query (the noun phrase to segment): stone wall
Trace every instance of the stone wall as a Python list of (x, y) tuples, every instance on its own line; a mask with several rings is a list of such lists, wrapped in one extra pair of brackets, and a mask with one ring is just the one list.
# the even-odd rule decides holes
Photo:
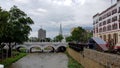
[(108, 68), (120, 68), (120, 56), (118, 55), (105, 53), (93, 50), (89, 49), (85, 49), (84, 54), (85, 57), (95, 61), (100, 64)]
[(86, 68), (120, 68), (120, 56), (106, 53), (100, 52), (94, 50), (88, 49), (84, 49), (84, 52), (79, 53), (81, 52), (77, 52), (72, 49), (68, 48), (67, 50), (69, 54), (70, 55), (81, 64)]

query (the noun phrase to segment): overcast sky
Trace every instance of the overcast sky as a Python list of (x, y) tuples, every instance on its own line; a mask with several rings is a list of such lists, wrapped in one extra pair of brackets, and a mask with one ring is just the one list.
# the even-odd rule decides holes
[(95, 16), (95, 14), (104, 10), (110, 6), (111, 6), (111, 0), (0, 0), (0, 5), (3, 9), (8, 10), (14, 5), (18, 6), (18, 8), (19, 8), (25, 12), (26, 14), (32, 18), (35, 24), (30, 27), (32, 27), (32, 31), (30, 35), (31, 38), (31, 36), (33, 37), (37, 37), (38, 35), (37, 31), (38, 33), (39, 28), (41, 28), (41, 27), (47, 31), (47, 37), (53, 37), (59, 34), (59, 30), (60, 26), (59, 28), (60, 23), (62, 23), (63, 33), (65, 35), (70, 33), (71, 28), (75, 27), (76, 26), (89, 27), (87, 26), (92, 27), (93, 20), (92, 18), (94, 14)]

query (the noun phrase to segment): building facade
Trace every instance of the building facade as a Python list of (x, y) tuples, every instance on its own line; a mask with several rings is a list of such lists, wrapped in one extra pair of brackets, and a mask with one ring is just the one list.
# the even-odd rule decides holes
[(117, 0), (117, 3), (116, 3), (110, 7), (108, 8), (104, 11), (100, 13), (97, 13), (97, 14), (93, 16), (93, 28), (94, 26), (93, 31), (93, 36), (95, 37), (99, 37), (106, 41), (107, 43), (109, 40), (113, 40), (111, 41), (114, 42), (114, 45), (120, 46), (120, 0)]
[(41, 27), (38, 31), (38, 39), (40, 39), (41, 40), (46, 38), (46, 30), (43, 30)]

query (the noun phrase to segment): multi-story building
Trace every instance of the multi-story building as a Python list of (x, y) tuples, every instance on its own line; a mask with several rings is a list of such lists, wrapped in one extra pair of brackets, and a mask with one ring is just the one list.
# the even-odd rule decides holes
[(38, 31), (38, 38), (41, 40), (46, 38), (46, 30), (43, 30), (41, 27)]
[(120, 46), (120, 0), (117, 0), (117, 3), (116, 3), (102, 12), (101, 13), (97, 13), (97, 14), (93, 16), (93, 28), (94, 26), (93, 31), (93, 36), (95, 37), (99, 37), (106, 41), (107, 43), (109, 40), (113, 40), (114, 44), (115, 45), (116, 45)]

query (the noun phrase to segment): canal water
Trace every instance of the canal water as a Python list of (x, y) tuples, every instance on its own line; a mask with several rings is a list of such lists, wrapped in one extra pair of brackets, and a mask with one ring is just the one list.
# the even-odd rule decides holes
[(9, 68), (69, 68), (67, 67), (68, 63), (68, 56), (67, 58), (66, 54), (62, 53), (33, 53), (29, 54), (23, 58), (12, 64)]

